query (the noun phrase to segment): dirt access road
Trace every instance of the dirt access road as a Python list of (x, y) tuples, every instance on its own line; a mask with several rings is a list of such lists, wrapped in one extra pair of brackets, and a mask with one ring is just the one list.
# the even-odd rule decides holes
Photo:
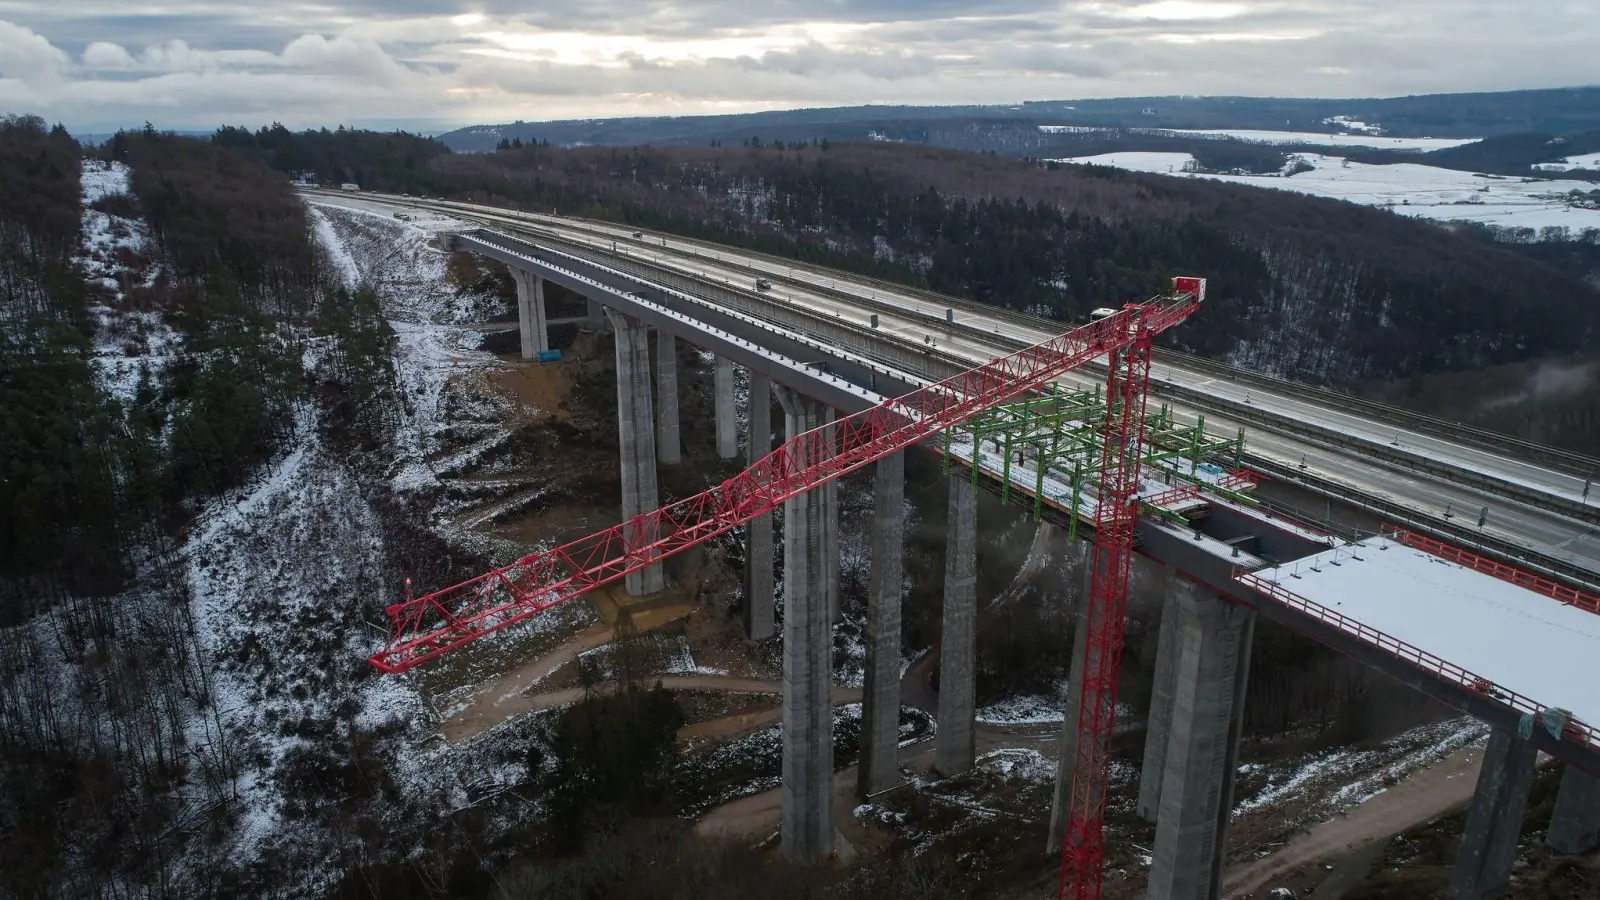
[(1473, 794), (1482, 757), (1482, 747), (1471, 746), (1411, 774), (1407, 778), (1340, 816), (1315, 825), (1267, 856), (1232, 868), (1225, 877), (1224, 894), (1231, 898), (1245, 897), (1304, 866), (1346, 856), (1362, 847), (1397, 834), (1468, 804)]

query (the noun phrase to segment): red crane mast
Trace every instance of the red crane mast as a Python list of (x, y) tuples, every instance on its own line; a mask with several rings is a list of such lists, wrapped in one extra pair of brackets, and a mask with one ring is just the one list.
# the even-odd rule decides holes
[(388, 643), (368, 661), (382, 672), (397, 674), (711, 538), (770, 511), (785, 501), (934, 435), (1103, 355), (1107, 356), (1107, 418), (1100, 463), (1086, 641), (1078, 651), (1084, 659), (1068, 825), (1063, 845), (1059, 896), (1095, 900), (1100, 896), (1106, 783), (1136, 514), (1143, 427), (1153, 337), (1193, 315), (1204, 301), (1205, 279), (1174, 277), (1172, 296), (1127, 306), (1058, 337), (794, 437), (743, 472), (712, 489), (557, 548), (530, 555), (466, 582), (386, 607), (390, 630)]
[(1065, 334), (794, 437), (743, 472), (712, 489), (557, 548), (530, 555), (462, 583), (386, 607), (390, 639), (368, 661), (381, 671), (397, 674), (711, 538), (770, 511), (790, 497), (804, 493), (953, 426), (1101, 356), (1111, 355), (1184, 321), (1199, 308), (1204, 293), (1204, 279), (1176, 277), (1173, 296), (1129, 306)]

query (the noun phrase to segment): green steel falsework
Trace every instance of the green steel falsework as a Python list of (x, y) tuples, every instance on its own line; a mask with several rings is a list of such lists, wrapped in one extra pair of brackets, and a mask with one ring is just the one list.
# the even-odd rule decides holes
[[(1070, 508), (1080, 511), (1084, 485), (1095, 468), (1102, 443), (1106, 409), (1101, 389), (1069, 390), (1053, 382), (1038, 393), (1016, 402), (998, 406), (944, 433), (944, 471), (949, 474), (954, 448), (958, 445), (980, 448), (985, 458), (998, 457), (1002, 502), (1010, 501), (1013, 465), (1031, 470), (1033, 477), (1033, 516), (1037, 521), (1043, 513), (1047, 479), (1071, 486)], [(1252, 502), (1247, 496), (1201, 476), (1209, 470), (1213, 476), (1226, 468), (1236, 468), (1243, 452), (1244, 430), (1229, 438), (1206, 434), (1203, 414), (1194, 425), (1177, 424), (1169, 407), (1165, 405), (1144, 420), (1144, 464), (1150, 474), (1160, 476), (1170, 484), (1187, 484), (1241, 502)], [(975, 485), (981, 469), (993, 470), (996, 464), (987, 459), (984, 464), (968, 466)], [(1069, 532), (1075, 538), (1079, 516), (1072, 516)]]

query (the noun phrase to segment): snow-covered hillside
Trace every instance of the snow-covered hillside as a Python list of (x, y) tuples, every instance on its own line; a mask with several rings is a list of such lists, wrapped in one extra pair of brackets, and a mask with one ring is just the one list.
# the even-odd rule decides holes
[(1600, 228), (1600, 207), (1574, 200), (1573, 193), (1586, 194), (1596, 188), (1591, 182), (1509, 178), (1410, 163), (1372, 165), (1320, 154), (1305, 154), (1295, 157), (1314, 168), (1291, 175), (1224, 175), (1193, 172), (1198, 162), (1189, 153), (1153, 152), (1124, 152), (1059, 160), (1071, 164), (1101, 165), (1188, 178), (1199, 178), (1290, 191), (1392, 209), (1395, 213), (1444, 221), (1472, 221), (1508, 228), (1567, 228), (1573, 235), (1590, 228)]

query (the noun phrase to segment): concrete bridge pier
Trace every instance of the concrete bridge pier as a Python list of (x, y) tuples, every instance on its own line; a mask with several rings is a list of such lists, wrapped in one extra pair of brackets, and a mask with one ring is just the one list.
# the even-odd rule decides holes
[(1175, 602), (1169, 596), (1163, 604), (1158, 639), (1156, 670), (1147, 722), (1145, 743), (1136, 808), (1137, 815), (1154, 824), (1158, 818), (1161, 788), (1170, 731), (1174, 693), (1176, 689), (1178, 624), (1181, 614), (1175, 607)]
[[(641, 320), (607, 309), (614, 328), (618, 399), (618, 412), (622, 491), (622, 519), (627, 521), (639, 514), (656, 510), (659, 506), (656, 464), (656, 449), (651, 397), (649, 346), (649, 330)], [(662, 565), (658, 563), (625, 575), (625, 588), (632, 597), (657, 593), (665, 587)], [(648, 539), (648, 535), (628, 534), (629, 542)]]
[(1157, 817), (1157, 828), (1147, 896), (1152, 900), (1220, 900), (1243, 711), (1255, 617), (1255, 612), (1214, 595), (1194, 584), (1177, 593), (1169, 613), (1178, 613), (1174, 629), (1173, 694)]
[(521, 355), (523, 359), (536, 359), (539, 352), (550, 350), (543, 277), (533, 272), (512, 267), (511, 272), (516, 283), (518, 298), (517, 302)]
[(876, 462), (870, 579), (865, 638), (867, 657), (863, 696), (862, 748), (858, 773), (857, 794), (863, 799), (899, 784), (897, 759), (899, 738), (901, 631), (901, 607), (904, 564), (904, 508), (905, 456), (902, 450)]
[[(751, 640), (762, 640), (772, 637), (775, 631), (774, 610), (774, 560), (773, 517), (770, 513), (751, 520), (746, 526), (746, 597), (744, 607), (744, 621), (746, 636)], [(766, 374), (749, 371), (747, 463), (753, 465), (772, 451), (771, 380)]]
[(1064, 717), (1049, 830), (1047, 837), (1046, 854), (1060, 854), (1066, 835), (1072, 787), (1071, 781), (1077, 745), (1078, 715), (1082, 697), (1083, 659), (1082, 649), (1087, 639), (1087, 621), (1088, 601), (1093, 572), (1092, 554), (1085, 557), (1083, 585), (1073, 608), (1074, 634), (1067, 692), (1064, 698)]
[(1546, 844), (1554, 852), (1565, 855), (1577, 855), (1586, 854), (1600, 845), (1600, 779), (1568, 763), (1565, 767), (1546, 837)]
[(942, 775), (948, 777), (968, 770), (973, 766), (975, 757), (974, 728), (974, 696), (976, 609), (976, 496), (968, 474), (953, 474), (949, 479), (945, 589), (941, 624), (938, 716), (934, 767)]
[(1534, 745), (1500, 729), (1491, 733), (1485, 752), (1449, 887), (1448, 896), (1462, 900), (1479, 900), (1503, 895), (1507, 889), (1528, 800), (1537, 754)]
[[(828, 502), (825, 491), (816, 490), (785, 500), (783, 657), (784, 663), (782, 788), (781, 793), (781, 840), (784, 853), (796, 861), (826, 858), (836, 846), (831, 803), (833, 760), (831, 685), (831, 615), (828, 584), (837, 584), (837, 548), (827, 546), (837, 538), (837, 507)], [(791, 438), (832, 421), (833, 410), (786, 387), (776, 391), (786, 414), (787, 432)], [(828, 444), (820, 442), (807, 449), (808, 463), (828, 452)]]
[(676, 339), (669, 331), (657, 329), (657, 374), (656, 387), (658, 398), (658, 407), (656, 414), (658, 460), (662, 465), (676, 465), (682, 460), (681, 448), (678, 395)]
[(732, 361), (718, 355), (715, 359), (714, 380), (714, 400), (717, 455), (722, 459), (734, 459), (738, 455), (736, 409), (734, 385), (734, 365)]

